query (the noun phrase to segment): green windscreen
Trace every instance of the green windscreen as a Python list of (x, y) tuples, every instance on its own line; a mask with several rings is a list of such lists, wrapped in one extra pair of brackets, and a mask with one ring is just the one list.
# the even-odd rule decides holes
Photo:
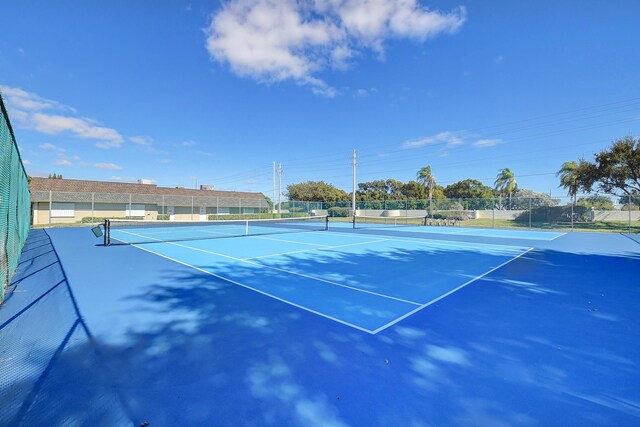
[(0, 290), (0, 304), (4, 301), (6, 287), (8, 286), (18, 264), (19, 258), (30, 228), (30, 194), (28, 184), (28, 178), (21, 160), (15, 138), (3, 100), (0, 94), (0, 104), (2, 113), (0, 119), (0, 279), (2, 283)]

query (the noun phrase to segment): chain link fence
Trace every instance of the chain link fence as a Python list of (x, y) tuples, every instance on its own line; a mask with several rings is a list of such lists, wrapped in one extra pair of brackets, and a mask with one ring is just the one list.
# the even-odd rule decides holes
[[(474, 227), (543, 229), (573, 229), (599, 231), (638, 232), (640, 227), (640, 196), (627, 196), (614, 199), (603, 196), (587, 196), (574, 200), (570, 198), (545, 196), (533, 198), (511, 197), (416, 200), (391, 200), (357, 201), (356, 216), (405, 217), (425, 216), (433, 219), (454, 220), (458, 225)], [(53, 225), (63, 223), (97, 223), (109, 218), (160, 220), (186, 220), (201, 221), (223, 219), (252, 219), (327, 215), (337, 220), (351, 217), (353, 213), (351, 202), (324, 202), (287, 200), (274, 207), (264, 198), (250, 198), (122, 193), (98, 193), (35, 191), (30, 195), (34, 203), (33, 216), (35, 225)]]
[[(360, 201), (356, 202), (356, 216), (405, 217), (424, 216), (435, 219), (446, 219), (455, 220), (458, 225), (471, 227), (581, 230), (586, 231), (640, 232), (640, 196), (625, 196), (614, 199), (604, 196), (587, 196), (574, 200), (568, 197), (556, 197), (547, 196), (534, 198), (520, 198), (512, 197), (416, 200), (392, 200)], [(294, 212), (311, 215), (328, 215), (337, 219), (350, 217), (353, 213), (351, 202), (324, 202), (287, 201), (282, 203), (282, 212)]]
[(0, 274), (2, 283), (0, 289), (0, 304), (4, 301), (5, 291), (18, 264), (19, 258), (30, 228), (30, 195), (28, 185), (28, 179), (18, 149), (15, 138), (3, 100), (0, 95), (1, 116), (0, 121)]

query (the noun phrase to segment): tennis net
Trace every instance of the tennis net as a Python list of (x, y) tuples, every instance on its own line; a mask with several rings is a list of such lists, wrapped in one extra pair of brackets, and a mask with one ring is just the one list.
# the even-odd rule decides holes
[(328, 216), (314, 216), (310, 217), (267, 219), (236, 220), (193, 221), (139, 220), (122, 220), (114, 219), (105, 221), (105, 245), (114, 245), (169, 242), (263, 235), (310, 231), (323, 231), (328, 229)]
[(395, 217), (361, 216), (355, 216), (353, 220), (353, 228), (359, 229), (366, 228), (380, 228), (389, 227), (412, 226), (424, 226), (426, 223), (426, 217), (421, 216), (417, 217)]

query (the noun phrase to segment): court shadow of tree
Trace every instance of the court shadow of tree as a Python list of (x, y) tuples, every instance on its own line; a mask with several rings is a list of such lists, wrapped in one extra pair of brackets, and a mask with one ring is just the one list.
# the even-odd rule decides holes
[[(141, 288), (137, 294), (127, 297), (134, 313), (147, 314), (125, 331), (116, 344), (79, 327), (79, 316), (63, 291), (48, 293), (45, 302), (60, 330), (44, 329), (53, 338), (37, 337), (36, 353), (42, 353), (50, 369), (11, 386), (9, 396), (26, 389), (30, 397), (22, 398), (22, 425), (57, 425), (69, 419), (85, 420), (93, 414), (96, 425), (114, 414), (130, 413), (110, 425), (123, 425), (148, 421), (153, 425), (481, 425), (588, 424), (631, 425), (640, 418), (633, 387), (640, 382), (637, 360), (640, 337), (629, 333), (629, 325), (638, 324), (637, 257), (578, 254), (556, 251), (533, 251), (374, 336), (185, 266), (163, 262), (162, 278)], [(287, 256), (277, 267), (314, 274), (330, 274), (353, 282), (372, 283), (424, 278), (449, 273), (461, 281), (471, 274), (460, 264), (445, 265), (444, 260), (466, 259), (470, 254), (452, 249), (350, 253), (304, 258)], [(202, 267), (239, 282), (255, 280), (256, 268), (214, 262)], [(276, 270), (260, 269), (260, 282), (288, 280)], [(34, 316), (30, 323), (21, 323), (20, 330), (42, 330), (42, 317)], [(125, 247), (130, 263), (150, 254)], [(439, 258), (439, 266), (424, 261)], [(432, 274), (408, 272), (420, 268)], [(499, 265), (498, 256), (488, 264)]]
[[(165, 279), (137, 296), (137, 308), (169, 316), (146, 332), (129, 332), (127, 349), (114, 349), (112, 355), (130, 376), (129, 388), (153, 397), (139, 404), (161, 424), (178, 422), (231, 424), (294, 425), (399, 425), (416, 421), (452, 425), (513, 425), (588, 422), (595, 416), (606, 423), (629, 424), (640, 417), (634, 397), (627, 385), (640, 382), (637, 360), (638, 337), (629, 345), (628, 325), (640, 319), (635, 309), (640, 297), (630, 281), (637, 272), (637, 259), (623, 256), (580, 255), (547, 250), (532, 252), (377, 335), (369, 335), (192, 269), (167, 269)], [(321, 256), (304, 259), (289, 257), (279, 267), (321, 274), (330, 271), (358, 281), (397, 279), (398, 271), (417, 268), (426, 255), (420, 251), (398, 251), (382, 255), (373, 252), (340, 254), (329, 261)], [(205, 269), (240, 282), (256, 275), (255, 268), (226, 264), (223, 269), (213, 263)], [(279, 272), (261, 269), (261, 281), (287, 280)], [(620, 279), (611, 284), (610, 270), (617, 271)], [(366, 266), (354, 271), (353, 265)]]

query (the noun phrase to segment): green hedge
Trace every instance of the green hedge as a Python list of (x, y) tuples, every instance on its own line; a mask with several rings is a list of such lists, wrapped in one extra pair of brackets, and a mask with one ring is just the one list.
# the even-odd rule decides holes
[[(528, 210), (523, 212), (515, 218), (515, 222), (528, 225), (530, 218), (532, 223), (546, 223), (569, 222), (572, 220), (571, 215), (572, 210), (571, 206), (555, 206), (551, 207), (538, 207), (531, 210), (531, 218)], [(587, 221), (589, 218), (589, 213), (590, 209), (584, 206), (573, 206), (573, 221)]]
[(309, 215), (305, 212), (295, 213), (284, 213), (280, 214), (274, 213), (266, 213), (244, 214), (211, 214), (207, 216), (208, 220), (239, 220), (262, 219), (289, 218), (306, 217)]
[(108, 220), (115, 219), (119, 219), (126, 220), (124, 219), (133, 220), (143, 220), (146, 218), (142, 217), (83, 217), (81, 221), (81, 223), (104, 223), (105, 220), (110, 219)]
[(347, 207), (332, 207), (328, 209), (328, 216), (331, 217), (349, 217), (351, 213), (351, 209)]

